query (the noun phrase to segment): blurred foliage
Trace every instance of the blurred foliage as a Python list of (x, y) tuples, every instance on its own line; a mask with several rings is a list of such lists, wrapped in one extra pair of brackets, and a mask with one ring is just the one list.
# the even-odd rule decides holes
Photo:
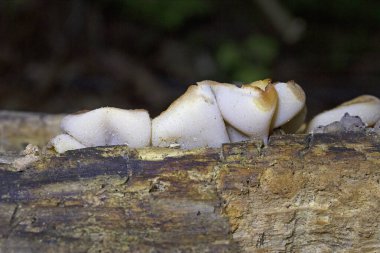
[[(160, 112), (190, 84), (203, 79), (209, 79), (227, 82), (245, 83), (264, 78), (283, 80), (296, 79), (312, 96), (309, 100), (309, 110), (311, 114), (336, 104), (336, 90), (343, 94), (342, 100), (364, 93), (380, 95), (376, 84), (380, 82), (380, 1), (346, 0), (325, 1), (307, 0), (277, 0), (283, 15), (288, 16), (291, 21), (302, 21), (307, 28), (293, 44), (284, 39), (283, 33), (287, 26), (278, 25), (280, 15), (271, 14), (258, 4), (259, 0), (66, 0), (59, 1), (39, 0), (0, 0), (0, 34), (5, 35), (0, 38), (0, 108), (57, 112), (67, 112), (107, 105), (116, 107), (145, 108), (155, 114)], [(28, 90), (20, 94), (20, 90)]]
[(253, 80), (263, 79), (269, 77), (271, 73), (270, 69), (273, 62), (278, 53), (278, 44), (275, 39), (276, 38), (260, 35), (252, 35), (242, 42), (239, 41), (223, 42), (219, 47), (216, 54), (216, 59), (224, 73), (226, 73), (233, 78), (234, 81), (246, 83), (250, 82)]

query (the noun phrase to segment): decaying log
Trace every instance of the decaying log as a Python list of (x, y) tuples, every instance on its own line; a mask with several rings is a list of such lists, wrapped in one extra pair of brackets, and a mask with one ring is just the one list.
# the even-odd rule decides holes
[(148, 148), (136, 150), (123, 146), (90, 148), (67, 152), (61, 155), (47, 153), (40, 156), (38, 161), (30, 164), (21, 171), (16, 171), (11, 163), (0, 164), (0, 252), (265, 252), (380, 252), (380, 136), (366, 132), (352, 133), (305, 135), (286, 135), (272, 136), (266, 148), (255, 142), (225, 144), (221, 149), (200, 149), (184, 151), (178, 149)]

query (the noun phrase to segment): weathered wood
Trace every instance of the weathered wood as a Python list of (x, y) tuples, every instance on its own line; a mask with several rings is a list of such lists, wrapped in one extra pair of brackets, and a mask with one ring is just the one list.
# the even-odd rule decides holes
[(0, 111), (0, 152), (11, 151), (21, 151), (28, 144), (32, 144), (41, 146), (45, 145), (49, 140), (60, 132), (59, 125), (63, 115), (56, 115), (40, 113), (15, 112), (13, 111)]
[(380, 139), (378, 135), (364, 132), (355, 133), (304, 135), (283, 135), (271, 137), (269, 146), (264, 147), (254, 142), (226, 144), (220, 149), (201, 149), (186, 151), (175, 149), (149, 148), (134, 150), (123, 146), (91, 148), (67, 152), (61, 155), (49, 154), (42, 155), (38, 161), (29, 165), (22, 171), (15, 171), (11, 164), (0, 164), (0, 252), (240, 252), (380, 252)]
[(380, 144), (378, 136), (361, 133), (348, 133), (340, 135), (280, 136), (272, 138), (270, 146), (253, 155), (245, 145), (239, 147), (235, 144), (224, 146), (225, 160), (221, 166), (217, 183), (219, 193), (225, 204), (224, 213), (229, 219), (234, 238), (245, 251), (264, 252), (380, 252)]
[[(160, 251), (172, 251), (176, 250), (200, 252), (204, 251), (219, 252), (235, 251), (237, 247), (229, 233), (228, 219), (221, 214), (220, 203), (214, 182), (214, 168), (219, 160), (219, 154), (206, 150), (197, 154), (191, 152), (187, 155), (183, 152), (175, 150), (151, 149), (136, 151), (123, 147), (95, 148), (66, 153), (61, 156), (45, 157), (24, 172), (1, 171), (0, 177), (4, 181), (0, 187), (1, 204), (0, 233), (2, 237), (0, 244), (3, 250), (27, 251), (31, 249), (35, 252), (54, 252), (58, 250), (80, 252), (92, 251), (97, 252), (141, 251), (145, 252), (154, 249)], [(172, 153), (176, 157), (161, 159), (157, 154), (162, 155), (163, 150), (168, 156)]]

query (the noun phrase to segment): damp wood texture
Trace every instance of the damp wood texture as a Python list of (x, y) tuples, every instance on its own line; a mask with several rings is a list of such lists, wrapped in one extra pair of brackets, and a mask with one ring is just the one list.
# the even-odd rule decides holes
[(41, 151), (38, 155), (38, 160), (18, 169), (14, 167), (15, 161), (24, 157), (2, 151), (0, 167), (0, 252), (243, 252), (378, 252), (380, 248), (380, 136), (364, 131), (353, 133), (302, 135), (285, 135), (271, 136), (268, 147), (263, 147), (256, 141), (226, 144), (220, 149), (196, 149), (187, 151), (163, 148), (130, 149), (124, 146), (90, 148), (72, 151), (59, 155)]

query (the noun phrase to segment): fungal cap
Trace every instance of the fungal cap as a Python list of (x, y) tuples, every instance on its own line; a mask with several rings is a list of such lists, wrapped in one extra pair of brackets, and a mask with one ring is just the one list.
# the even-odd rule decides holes
[(105, 107), (82, 113), (65, 116), (61, 123), (61, 129), (65, 132), (73, 137), (80, 142), (89, 147), (95, 146), (114, 145), (128, 145), (129, 147), (136, 148), (148, 146), (150, 144), (151, 130), (151, 121), (148, 112), (144, 110), (126, 110), (109, 107)]
[(307, 132), (311, 132), (318, 127), (327, 125), (335, 121), (339, 121), (347, 112), (352, 116), (359, 116), (364, 123), (368, 126), (374, 125), (380, 118), (380, 99), (374, 96), (367, 95), (363, 95), (356, 98), (346, 102), (340, 105), (335, 108), (321, 113), (314, 117), (310, 122), (308, 126)]
[(55, 150), (59, 153), (63, 153), (69, 150), (74, 150), (84, 148), (86, 147), (68, 134), (61, 134), (57, 136), (50, 140), (50, 145), (54, 147)]
[(210, 87), (206, 85), (191, 85), (185, 93), (170, 105), (168, 109), (152, 120), (152, 146), (167, 147), (173, 144), (180, 144), (181, 148), (188, 149), (200, 147), (220, 147), (222, 143), (227, 143), (229, 140), (225, 125), (214, 96)]
[(201, 84), (210, 86), (214, 93), (222, 115), (225, 121), (234, 128), (244, 134), (252, 138), (263, 139), (266, 143), (268, 136), (271, 122), (277, 103), (277, 94), (272, 84), (270, 84), (269, 80), (265, 80), (244, 85), (240, 88), (232, 84), (220, 83), (205, 81), (201, 82)]
[(275, 84), (274, 87), (277, 93), (278, 97), (277, 108), (273, 118), (272, 125), (273, 128), (276, 128), (287, 123), (301, 111), (305, 107), (306, 96), (302, 88), (297, 84), (293, 81), (288, 81), (287, 83), (281, 82)]

